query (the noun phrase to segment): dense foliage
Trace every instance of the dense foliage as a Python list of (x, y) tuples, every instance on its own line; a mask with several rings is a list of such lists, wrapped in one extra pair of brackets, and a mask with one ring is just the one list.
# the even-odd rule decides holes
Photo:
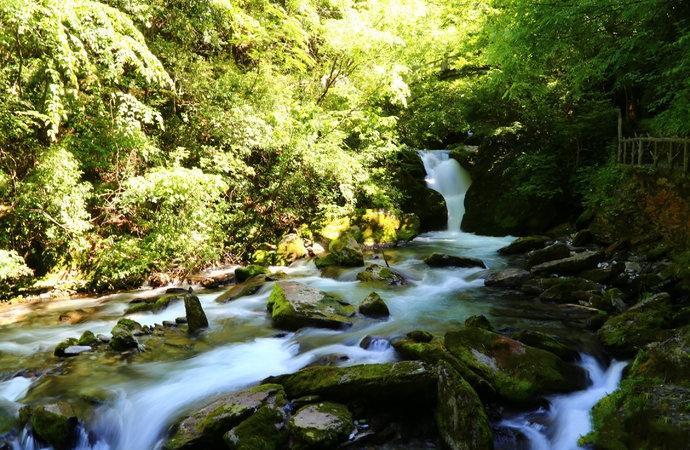
[(514, 186), (502, 204), (522, 205), (571, 197), (570, 177), (579, 166), (606, 162), (615, 132), (616, 107), (624, 111), (627, 131), (688, 135), (690, 131), (690, 86), (687, 75), (690, 62), (690, 5), (680, 0), (534, 2), (523, 0), (480, 0), (463, 3), (445, 0), (197, 0), (5, 0), (0, 9), (0, 249), (22, 258), (38, 276), (77, 275), (94, 288), (123, 287), (140, 283), (150, 272), (188, 272), (228, 258), (244, 259), (263, 243), (273, 243), (286, 232), (365, 208), (397, 209), (411, 203), (400, 161), (405, 148), (436, 147), (501, 139), (513, 143), (501, 162)]

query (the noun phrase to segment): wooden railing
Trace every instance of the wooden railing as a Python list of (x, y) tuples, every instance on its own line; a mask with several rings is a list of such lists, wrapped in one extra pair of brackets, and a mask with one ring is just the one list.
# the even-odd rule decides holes
[(690, 171), (690, 139), (686, 138), (666, 138), (644, 137), (622, 138), (622, 122), (619, 115), (618, 138), (618, 163), (637, 166), (651, 166), (657, 168), (664, 168), (674, 170), (679, 170), (686, 174)]

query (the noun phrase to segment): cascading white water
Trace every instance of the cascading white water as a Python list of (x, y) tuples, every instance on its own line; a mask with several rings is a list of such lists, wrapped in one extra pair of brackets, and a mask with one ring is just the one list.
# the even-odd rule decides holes
[(471, 181), (469, 174), (455, 159), (450, 158), (450, 150), (420, 150), (419, 154), (426, 172), (426, 176), (425, 180), (428, 187), (440, 193), (443, 197), (446, 204), (448, 216), (448, 231), (453, 232), (460, 232), (461, 221), (465, 211), (464, 206), (465, 195), (470, 185)]
[(531, 417), (538, 416), (541, 411), (523, 414), (513, 418), (504, 420), (500, 425), (517, 430), (529, 440), (531, 450), (579, 450), (578, 439), (591, 431), (591, 410), (598, 401), (618, 388), (626, 362), (614, 361), (605, 370), (594, 357), (582, 353), (580, 366), (587, 371), (592, 383), (587, 389), (569, 394), (554, 396), (549, 399), (550, 405), (544, 420), (535, 421)]

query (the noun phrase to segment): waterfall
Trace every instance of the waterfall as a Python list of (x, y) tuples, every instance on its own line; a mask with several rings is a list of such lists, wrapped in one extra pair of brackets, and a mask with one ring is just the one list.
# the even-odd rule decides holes
[(460, 232), (460, 227), (465, 210), (464, 205), (465, 195), (471, 183), (469, 173), (454, 159), (450, 157), (450, 150), (420, 150), (419, 154), (426, 172), (426, 176), (425, 180), (428, 187), (440, 193), (444, 198), (446, 205), (448, 217), (448, 231), (453, 232)]

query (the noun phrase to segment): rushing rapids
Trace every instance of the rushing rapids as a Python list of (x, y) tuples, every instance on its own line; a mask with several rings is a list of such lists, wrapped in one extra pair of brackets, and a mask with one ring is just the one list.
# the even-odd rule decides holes
[[(430, 268), (422, 259), (435, 252), (478, 258), (491, 269), (503, 268), (507, 263), (496, 251), (511, 242), (512, 238), (485, 237), (461, 232), (462, 200), (470, 181), (461, 167), (444, 152), (424, 152), (420, 155), (427, 169), (429, 186), (444, 195), (448, 208), (448, 231), (423, 234), (408, 245), (385, 251), (393, 269), (406, 277), (407, 285), (376, 289), (391, 310), (388, 321), (360, 319), (348, 330), (325, 330), (305, 328), (293, 333), (280, 333), (273, 328), (265, 310), (272, 283), (267, 283), (257, 292), (225, 304), (214, 301), (223, 291), (202, 291), (199, 295), (211, 328), (198, 338), (166, 343), (165, 350), (144, 352), (131, 360), (87, 354), (68, 360), (60, 371), (46, 371), (45, 359), (57, 342), (86, 330), (107, 334), (132, 299), (152, 292), (136, 292), (8, 309), (0, 314), (0, 363), (3, 367), (26, 368), (25, 373), (0, 383), (0, 396), (15, 407), (39, 398), (57, 400), (98, 396), (102, 400), (79, 429), (77, 450), (146, 450), (160, 447), (171, 423), (184, 412), (210, 397), (256, 384), (268, 376), (295, 372), (312, 363), (335, 356), (341, 365), (395, 361), (399, 357), (386, 339), (374, 339), (365, 350), (357, 344), (366, 336), (392, 337), (417, 328), (440, 334), (455, 328), (470, 315), (483, 314), (497, 327), (521, 327), (545, 329), (557, 333), (574, 333), (561, 324), (527, 319), (519, 312), (529, 308), (529, 303), (510, 302), (516, 314), (506, 314), (505, 295), (484, 289), (482, 268)], [(577, 438), (589, 430), (589, 411), (597, 399), (616, 388), (624, 363), (614, 362), (607, 370), (585, 353), (581, 362), (591, 378), (591, 387), (584, 391), (549, 398), (551, 408), (507, 417), (494, 426), (518, 431), (528, 439), (530, 448), (561, 450), (577, 448)], [(355, 279), (358, 269), (344, 269), (326, 278), (310, 261), (289, 268), (277, 267), (291, 279), (340, 296), (355, 304), (367, 296), (371, 289)], [(158, 312), (135, 313), (127, 316), (149, 326), (184, 315), (184, 305), (179, 301)], [(13, 438), (13, 450), (38, 450), (40, 446), (26, 429)], [(72, 324), (62, 323), (61, 319), (77, 309), (84, 317)], [(585, 347), (592, 345), (586, 334), (578, 337)], [(366, 263), (381, 263), (372, 253)]]

